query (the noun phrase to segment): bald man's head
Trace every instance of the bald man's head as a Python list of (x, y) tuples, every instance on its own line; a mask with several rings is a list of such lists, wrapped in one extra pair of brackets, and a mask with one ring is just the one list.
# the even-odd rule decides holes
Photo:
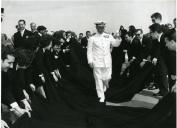
[(32, 22), (31, 24), (30, 22), (30, 27), (32, 32), (35, 32), (37, 29), (36, 23)]

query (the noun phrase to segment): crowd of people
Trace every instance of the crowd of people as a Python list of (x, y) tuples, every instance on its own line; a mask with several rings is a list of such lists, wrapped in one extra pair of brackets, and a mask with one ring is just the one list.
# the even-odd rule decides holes
[[(87, 56), (91, 41), (96, 40), (97, 33), (91, 33), (91, 31), (86, 31), (84, 38), (82, 32), (77, 36), (74, 32), (61, 30), (49, 34), (46, 27), (42, 25), (38, 26), (34, 23), (30, 23), (31, 30), (26, 29), (26, 20), (19, 20), (16, 27), (17, 31), (10, 40), (5, 34), (1, 34), (1, 47), (2, 53), (1, 57), (2, 89), (2, 122), (6, 128), (15, 122), (14, 117), (17, 119), (25, 113), (27, 113), (30, 117), (33, 110), (31, 106), (32, 101), (31, 98), (35, 91), (35, 93), (44, 99), (50, 100), (52, 94), (47, 90), (51, 90), (47, 85), (52, 83), (57, 86), (61, 79), (69, 77), (65, 70), (69, 70), (73, 62), (70, 58), (71, 54), (71, 47), (74, 43), (78, 44), (85, 54), (85, 56), (80, 58), (81, 63), (89, 69), (93, 68), (88, 57)], [(167, 94), (176, 90), (176, 17), (173, 22), (175, 26), (168, 24), (162, 25), (162, 15), (158, 12), (151, 15), (152, 25), (149, 26), (150, 33), (143, 33), (143, 30), (132, 25), (131, 24), (127, 30), (121, 25), (118, 33), (105, 33), (105, 39), (107, 35), (113, 40), (119, 38), (120, 43), (114, 48), (111, 44), (110, 48), (112, 57), (112, 63), (111, 72), (108, 77), (111, 79), (110, 74), (119, 74), (115, 76), (125, 80), (133, 78), (148, 64), (153, 64), (153, 72), (146, 81), (145, 88), (151, 90), (159, 88), (159, 92), (153, 96), (166, 96)], [(98, 97), (100, 102), (105, 102), (105, 97), (100, 95), (99, 89), (101, 88), (96, 87)], [(97, 82), (96, 75), (99, 71), (95, 69), (94, 74), (97, 87), (98, 80)], [(13, 118), (6, 115), (10, 112), (13, 113)], [(109, 87), (109, 81), (107, 81), (106, 86), (107, 90)], [(13, 119), (6, 119), (7, 117)]]

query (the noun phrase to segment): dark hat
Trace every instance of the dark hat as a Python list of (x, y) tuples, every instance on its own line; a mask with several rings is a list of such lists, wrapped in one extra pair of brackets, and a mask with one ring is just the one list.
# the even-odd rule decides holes
[(40, 31), (48, 29), (44, 26), (38, 26), (37, 29), (37, 31)]
[(103, 21), (99, 21), (95, 22), (95, 25), (98, 26), (103, 26), (103, 27), (107, 24)]

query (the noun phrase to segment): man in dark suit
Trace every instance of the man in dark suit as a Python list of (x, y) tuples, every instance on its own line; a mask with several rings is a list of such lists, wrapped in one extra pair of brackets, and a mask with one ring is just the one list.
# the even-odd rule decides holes
[(168, 69), (169, 79), (169, 88), (171, 91), (176, 82), (176, 30), (174, 29), (172, 29), (168, 31), (164, 36), (165, 37), (166, 47), (168, 48), (167, 52), (167, 56), (166, 60)]
[(125, 35), (125, 39), (128, 43), (127, 47), (129, 59), (130, 60), (134, 58), (137, 59), (139, 59), (140, 55), (139, 56), (139, 51), (141, 47), (140, 42), (132, 32), (127, 32)]
[(162, 32), (166, 33), (165, 32), (169, 29), (163, 24), (162, 23), (162, 15), (158, 12), (156, 12), (151, 15), (151, 20), (153, 24), (160, 24), (161, 26)]
[(19, 31), (14, 34), (14, 48), (20, 48), (32, 50), (35, 50), (38, 44), (37, 43), (36, 39), (34, 37), (33, 33), (28, 30), (25, 28), (26, 24), (25, 20), (20, 20), (18, 21)]
[(156, 23), (154, 24), (153, 24), (149, 27), (152, 39), (153, 39), (151, 53), (152, 59), (151, 59), (153, 64), (156, 68), (155, 74), (156, 74), (158, 84), (157, 84), (159, 89), (160, 89), (159, 93), (156, 94), (156, 96), (162, 95), (163, 96), (167, 94), (169, 92), (168, 79), (167, 74), (168, 76), (167, 67), (165, 61), (167, 50), (166, 52), (167, 48), (165, 47), (165, 43), (164, 36), (162, 30), (161, 25), (157, 23)]
[(150, 52), (152, 47), (152, 42), (151, 38), (147, 37), (148, 36), (143, 35), (143, 30), (141, 29), (137, 29), (136, 32), (136, 36), (138, 40), (139, 38), (140, 43), (140, 47), (141, 47), (139, 52), (140, 56), (140, 66), (141, 68), (145, 66), (144, 65), (148, 62), (150, 62), (151, 58)]
[(88, 40), (91, 35), (91, 32), (90, 31), (86, 31), (86, 35), (83, 39), (82, 37), (81, 44), (82, 48), (87, 48)]
[(139, 71), (139, 66), (138, 66), (140, 62), (140, 56), (139, 51), (141, 50), (141, 46), (140, 42), (132, 32), (127, 32), (125, 35), (125, 39), (127, 42), (128, 43), (127, 48), (128, 58), (129, 62), (129, 66), (128, 66), (130, 69), (130, 75), (133, 76)]
[[(49, 57), (48, 51), (51, 49), (52, 43), (52, 37), (49, 35), (43, 35), (41, 39), (41, 43), (40, 47), (36, 53), (35, 57), (32, 63), (32, 67), (34, 71), (34, 85), (36, 86), (37, 90), (38, 93), (45, 98), (47, 98), (46, 94), (47, 92), (44, 85), (45, 85), (46, 81), (47, 81), (49, 72), (47, 70), (46, 64), (47, 66), (51, 65), (50, 66), (52, 65), (48, 64), (45, 63), (51, 63), (45, 60)], [(47, 53), (47, 57), (46, 55)]]
[[(25, 113), (28, 113), (30, 117), (29, 109), (30, 111), (31, 109), (31, 108), (29, 104), (25, 98), (24, 94), (23, 93), (22, 88), (21, 88), (18, 86), (13, 85), (14, 83), (12, 81), (13, 76), (9, 70), (13, 68), (13, 64), (15, 60), (14, 53), (11, 47), (5, 46), (3, 46), (2, 49), (1, 67), (2, 71), (2, 84), (1, 82), (2, 88), (2, 103), (8, 106), (17, 117), (19, 117)], [(24, 105), (25, 109), (21, 108), (19, 105), (19, 103), (22, 103)]]
[(79, 43), (81, 44), (81, 41), (83, 37), (83, 33), (79, 33), (78, 42)]

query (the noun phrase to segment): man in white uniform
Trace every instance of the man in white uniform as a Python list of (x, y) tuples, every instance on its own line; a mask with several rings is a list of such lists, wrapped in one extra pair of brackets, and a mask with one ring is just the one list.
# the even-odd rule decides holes
[(95, 79), (96, 87), (98, 98), (100, 98), (100, 102), (104, 102), (105, 101), (105, 97), (104, 93), (109, 86), (109, 82), (111, 78), (112, 72), (112, 64), (111, 51), (111, 47), (117, 47), (119, 46), (121, 42), (121, 39), (117, 34), (114, 39), (113, 36), (104, 32), (105, 28), (105, 23), (103, 22), (99, 22), (95, 23), (97, 31), (97, 34), (93, 36), (89, 39), (88, 44), (87, 53), (88, 63), (93, 70), (94, 77)]

